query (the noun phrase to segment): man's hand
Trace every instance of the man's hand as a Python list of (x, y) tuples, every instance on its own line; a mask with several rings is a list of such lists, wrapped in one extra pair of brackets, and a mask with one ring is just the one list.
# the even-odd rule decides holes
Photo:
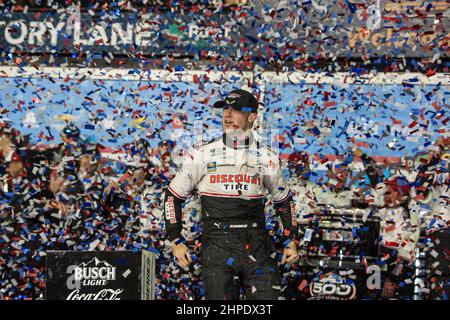
[(58, 204), (59, 214), (64, 217), (68, 216), (70, 212), (69, 207), (63, 203), (59, 201), (58, 200)]
[(291, 241), (284, 250), (283, 253), (282, 259), (281, 260), (281, 264), (282, 264), (286, 263), (290, 265), (297, 262), (299, 258), (297, 247), (296, 243), (293, 241)]
[(388, 279), (386, 279), (382, 290), (382, 296), (380, 296), (384, 299), (391, 299), (394, 295), (395, 290), (397, 287), (397, 285), (393, 282), (392, 282)]
[(55, 200), (51, 200), (49, 204), (50, 204), (50, 207), (57, 209), (58, 209), (58, 213), (63, 217), (64, 217), (68, 216), (70, 212), (69, 207), (60, 201)]
[(175, 256), (178, 263), (182, 268), (189, 266), (192, 261), (191, 256), (187, 247), (184, 243), (175, 244), (180, 239), (176, 239), (171, 242), (171, 243), (174, 256)]
[(64, 178), (60, 177), (58, 177), (55, 175), (51, 175), (49, 188), (51, 192), (56, 193), (64, 190), (67, 184), (67, 183)]

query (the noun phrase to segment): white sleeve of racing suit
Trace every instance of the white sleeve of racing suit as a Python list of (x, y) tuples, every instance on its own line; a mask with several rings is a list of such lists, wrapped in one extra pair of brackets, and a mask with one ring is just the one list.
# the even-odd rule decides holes
[(178, 170), (175, 176), (169, 185), (168, 190), (178, 198), (184, 201), (191, 193), (194, 190), (201, 178), (201, 165), (198, 153), (198, 150), (194, 149), (189, 151), (184, 157)]
[(171, 241), (181, 236), (182, 226), (182, 204), (195, 188), (201, 178), (201, 163), (196, 162), (200, 160), (195, 158), (196, 150), (192, 150), (185, 155), (180, 167), (165, 193), (164, 208), (164, 216), (167, 238)]

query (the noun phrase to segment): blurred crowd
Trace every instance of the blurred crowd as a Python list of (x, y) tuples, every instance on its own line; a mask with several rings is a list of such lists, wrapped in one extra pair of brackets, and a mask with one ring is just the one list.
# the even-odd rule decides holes
[[(62, 142), (58, 145), (44, 148), (33, 144), (7, 121), (0, 124), (0, 172), (2, 189), (0, 195), (0, 299), (42, 299), (45, 287), (45, 250), (151, 250), (158, 254), (156, 299), (202, 299), (205, 294), (200, 280), (201, 264), (198, 258), (200, 247), (200, 212), (195, 200), (187, 202), (185, 208), (191, 221), (185, 235), (194, 261), (191, 270), (182, 270), (174, 262), (166, 247), (162, 214), (162, 193), (175, 173), (180, 155), (175, 150), (176, 142), (163, 140), (153, 149), (146, 139), (138, 139), (122, 147), (120, 151), (105, 152), (104, 147), (83, 137), (78, 127), (69, 122), (60, 133)], [(293, 152), (285, 163), (289, 172), (289, 184), (294, 194), (300, 225), (308, 228), (328, 210), (346, 208), (367, 210), (366, 218), (375, 214), (380, 220), (380, 255), (378, 263), (387, 266), (386, 278), (379, 293), (381, 298), (392, 298), (403, 284), (414, 277), (417, 247), (427, 255), (428, 272), (423, 288), (422, 297), (446, 299), (448, 287), (449, 155), (449, 138), (439, 137), (427, 152), (416, 156), (415, 163), (408, 168), (396, 169), (386, 163), (381, 164), (358, 148), (336, 160), (318, 159), (326, 168), (326, 176), (318, 176), (314, 167), (316, 162), (304, 151)], [(284, 284), (289, 287), (301, 275), (300, 266), (283, 266)], [(309, 247), (305, 239), (300, 238), (300, 248)], [(297, 282), (291, 290), (302, 291)]]
[[(392, 298), (402, 294), (404, 298), (411, 299), (415, 296), (424, 299), (448, 299), (449, 267), (449, 238), (448, 225), (450, 220), (449, 199), (450, 194), (449, 185), (449, 139), (441, 136), (430, 146), (428, 151), (417, 155), (401, 166), (391, 164), (386, 161), (377, 164), (376, 157), (370, 157), (357, 147), (347, 154), (326, 165), (326, 176), (316, 177), (317, 173), (310, 168), (312, 162), (306, 153), (299, 151), (291, 154), (288, 163), (291, 178), (289, 184), (295, 192), (295, 197), (303, 238), (300, 243), (306, 254), (311, 254), (311, 236), (307, 239), (305, 230), (317, 228), (315, 223), (324, 217), (350, 209), (358, 213), (363, 221), (372, 216), (379, 220), (379, 250), (374, 253), (365, 252), (366, 255), (379, 256), (375, 263), (386, 271), (383, 275), (383, 286), (378, 293), (380, 298)], [(425, 256), (426, 272), (418, 277), (417, 271), (419, 253)], [(322, 255), (337, 255), (332, 250), (322, 247), (313, 254)], [(399, 291), (406, 284), (415, 284), (421, 290)], [(353, 233), (353, 242), (364, 241), (360, 239)]]

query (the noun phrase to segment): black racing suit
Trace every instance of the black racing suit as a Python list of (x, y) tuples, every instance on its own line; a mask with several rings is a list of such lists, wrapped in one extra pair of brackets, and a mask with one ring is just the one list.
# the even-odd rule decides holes
[(266, 147), (260, 147), (259, 143), (251, 137), (241, 144), (231, 141), (225, 136), (196, 147), (186, 155), (179, 170), (166, 192), (165, 205), (165, 218), (167, 235), (170, 241), (181, 237), (182, 223), (182, 203), (195, 188), (201, 197), (203, 230), (202, 239), (202, 274), (207, 299), (221, 300), (226, 299), (239, 299), (239, 284), (243, 288), (247, 299), (277, 299), (280, 295), (281, 278), (275, 259), (274, 243), (265, 229), (265, 218), (264, 213), (266, 190), (271, 193), (272, 201), (284, 227), (285, 245), (296, 238), (297, 230), (295, 208), (291, 193), (281, 173), (280, 162), (276, 154)]

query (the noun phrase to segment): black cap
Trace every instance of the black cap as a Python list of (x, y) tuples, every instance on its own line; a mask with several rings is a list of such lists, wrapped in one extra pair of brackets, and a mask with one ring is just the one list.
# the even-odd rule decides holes
[(70, 123), (65, 127), (63, 128), (62, 133), (68, 137), (71, 138), (78, 139), (80, 136), (80, 131), (76, 125), (72, 123)]
[(257, 112), (258, 108), (258, 102), (254, 95), (247, 91), (238, 89), (239, 90), (234, 90), (229, 93), (224, 100), (218, 101), (214, 103), (214, 108), (220, 108), (231, 107), (236, 110), (247, 112)]

